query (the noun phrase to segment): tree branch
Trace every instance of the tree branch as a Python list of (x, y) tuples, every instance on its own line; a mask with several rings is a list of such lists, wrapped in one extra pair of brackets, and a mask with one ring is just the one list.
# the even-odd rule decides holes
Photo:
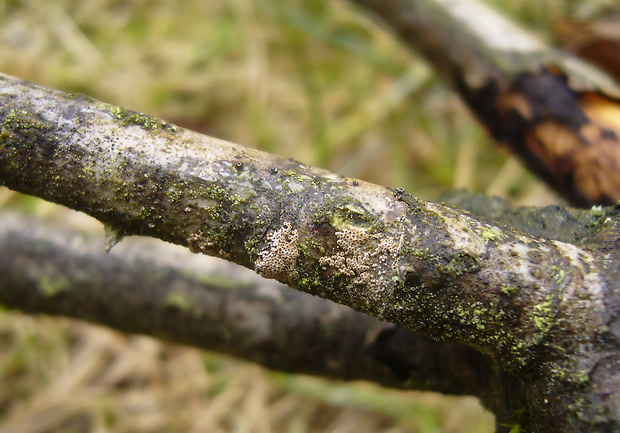
[(198, 255), (147, 239), (133, 239), (118, 246), (109, 254), (105, 253), (102, 239), (66, 229), (50, 222), (38, 221), (18, 213), (3, 211), (0, 215), (0, 304), (28, 312), (62, 315), (98, 323), (124, 331), (142, 333), (178, 343), (187, 344), (247, 359), (272, 369), (344, 380), (364, 380), (395, 388), (428, 390), (451, 394), (490, 395), (490, 360), (472, 349), (458, 344), (432, 341), (422, 335), (375, 319), (346, 307), (294, 290), (229, 263)]
[(425, 55), (444, 79), (456, 89), (484, 126), (497, 141), (506, 145), (535, 172), (576, 205), (615, 204), (620, 198), (620, 101), (620, 87), (610, 78), (590, 65), (564, 52), (549, 48), (477, 0), (354, 0), (379, 15), (405, 42)]
[[(376, 317), (424, 333), (434, 339), (462, 342), (479, 350), (501, 368), (502, 376), (515, 378), (519, 385), (501, 389), (502, 403), (491, 404), (501, 422), (510, 419), (510, 410), (527, 407), (532, 429), (543, 431), (579, 431), (594, 421), (616, 426), (620, 410), (617, 339), (613, 331), (619, 285), (618, 210), (597, 208), (588, 213), (597, 228), (576, 244), (539, 238), (444, 205), (426, 202), (396, 191), (341, 176), (184, 130), (159, 120), (87, 98), (46, 89), (3, 75), (0, 81), (0, 125), (0, 178), (11, 188), (81, 210), (105, 222), (117, 235), (134, 234), (156, 237), (235, 262), (298, 289), (336, 301)], [(600, 422), (600, 407), (610, 415)]]

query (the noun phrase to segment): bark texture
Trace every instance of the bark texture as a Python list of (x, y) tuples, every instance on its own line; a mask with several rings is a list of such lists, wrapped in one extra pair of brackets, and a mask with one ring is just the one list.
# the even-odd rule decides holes
[(427, 202), (405, 194), (338, 175), (178, 128), (163, 121), (76, 95), (67, 95), (3, 75), (0, 79), (0, 179), (11, 188), (50, 200), (93, 215), (107, 225), (111, 241), (128, 234), (153, 236), (244, 265), (292, 287), (336, 302), (435, 339), (463, 343), (480, 351), (498, 368), (493, 397), (485, 402), (496, 414), (500, 431), (515, 423), (530, 431), (616, 431), (620, 425), (620, 382), (617, 323), (620, 255), (617, 208), (594, 208), (588, 211), (566, 211), (566, 215), (589, 221), (585, 228), (575, 227), (572, 239), (560, 228), (561, 237), (542, 238), (445, 205)]
[(102, 237), (84, 234), (50, 222), (42, 222), (17, 213), (5, 211), (0, 213), (0, 304), (28, 312), (63, 315), (101, 324), (127, 332), (136, 332), (244, 358), (272, 369), (344, 380), (364, 380), (395, 388), (427, 390), (452, 394), (463, 394), (490, 397), (492, 366), (489, 359), (472, 349), (460, 344), (433, 341), (420, 334), (373, 318), (341, 305), (291, 289), (272, 280), (266, 280), (236, 265), (200, 255), (146, 238), (127, 240), (106, 254)]
[(425, 55), (441, 75), (454, 87), (492, 136), (518, 156), (534, 171), (574, 204), (587, 207), (595, 204), (612, 205), (620, 199), (620, 87), (610, 78), (590, 65), (564, 52), (549, 48), (483, 4), (473, 0), (355, 0), (360, 4), (377, 13), (405, 42)]

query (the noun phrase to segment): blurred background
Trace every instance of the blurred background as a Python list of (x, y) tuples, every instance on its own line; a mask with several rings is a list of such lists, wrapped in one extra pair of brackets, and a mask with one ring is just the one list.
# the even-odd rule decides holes
[[(487, 138), (458, 99), (435, 75), (424, 60), (399, 43), (370, 13), (342, 0), (186, 0), (180, 3), (169, 0), (0, 0), (0, 71), (64, 91), (84, 93), (101, 100), (155, 116), (216, 137), (394, 188), (403, 186), (408, 192), (431, 201), (450, 188), (463, 188), (501, 196), (515, 204), (542, 205), (562, 201)], [(248, 363), (189, 348), (165, 344), (144, 336), (129, 336), (69, 319), (30, 316), (0, 309), (0, 433), (87, 432), (141, 433), (160, 432), (394, 432), (492, 432), (494, 419), (474, 399), (387, 390), (367, 384), (343, 384), (267, 371)], [(499, 9), (549, 43), (555, 43), (554, 24), (565, 17), (589, 19), (601, 14), (617, 0), (565, 0), (496, 2)], [(0, 188), (0, 204), (43, 217), (62, 219), (67, 225), (104, 234), (99, 222), (55, 205)]]

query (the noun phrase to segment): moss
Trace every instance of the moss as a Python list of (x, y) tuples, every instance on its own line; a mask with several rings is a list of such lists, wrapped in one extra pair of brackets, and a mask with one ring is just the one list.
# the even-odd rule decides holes
[(256, 251), (259, 243), (259, 239), (255, 236), (251, 236), (246, 239), (244, 243), (244, 247), (248, 257), (253, 258), (257, 257), (257, 251)]
[(311, 238), (304, 238), (298, 245), (299, 253), (302, 258), (311, 257), (314, 253), (319, 255), (317, 256), (323, 256), (326, 252), (324, 246), (319, 242)]
[(299, 288), (300, 290), (308, 292), (322, 286), (320, 279), (316, 276), (306, 276), (298, 278), (295, 282), (295, 287)]

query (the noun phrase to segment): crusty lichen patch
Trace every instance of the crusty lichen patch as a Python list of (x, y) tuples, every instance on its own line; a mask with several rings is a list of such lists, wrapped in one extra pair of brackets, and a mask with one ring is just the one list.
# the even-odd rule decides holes
[(290, 223), (285, 222), (280, 229), (269, 235), (269, 248), (262, 251), (258, 254), (259, 256), (255, 263), (255, 269), (257, 273), (266, 278), (274, 278), (281, 274), (286, 272), (292, 268), (295, 264), (299, 254), (298, 247), (299, 236), (297, 230), (293, 229)]

